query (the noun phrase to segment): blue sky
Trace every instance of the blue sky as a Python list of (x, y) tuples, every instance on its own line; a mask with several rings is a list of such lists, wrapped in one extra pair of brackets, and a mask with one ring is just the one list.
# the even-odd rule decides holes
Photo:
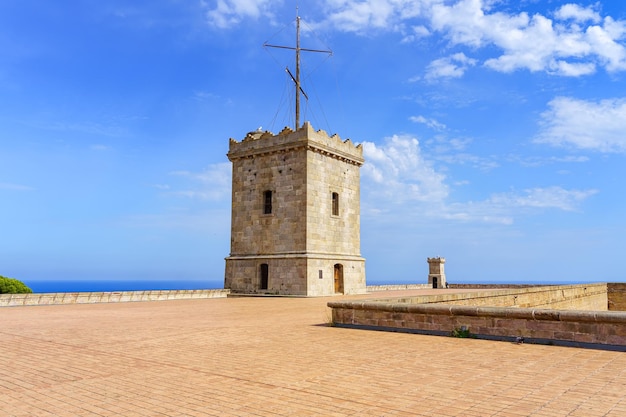
[[(626, 151), (626, 8), (617, 1), (572, 2), (543, 0), (490, 1), (472, 0), (324, 0), (298, 2), (302, 25), (302, 48), (331, 49), (334, 54), (303, 53), (303, 86), (310, 99), (303, 106), (303, 117), (315, 127), (364, 145), (366, 164), (362, 167), (361, 244), (368, 282), (427, 282), (427, 257), (445, 256), (449, 282), (516, 282), (624, 281), (623, 260), (626, 238), (624, 166)], [(293, 123), (292, 88), (284, 67), (294, 68), (292, 52), (262, 47), (263, 43), (294, 44), (295, 1), (240, 0), (66, 1), (3, 0), (0, 11), (0, 274), (28, 281), (49, 279), (184, 280), (222, 281), (230, 236), (230, 164), (226, 157), (229, 138), (239, 139), (259, 127), (276, 132)]]

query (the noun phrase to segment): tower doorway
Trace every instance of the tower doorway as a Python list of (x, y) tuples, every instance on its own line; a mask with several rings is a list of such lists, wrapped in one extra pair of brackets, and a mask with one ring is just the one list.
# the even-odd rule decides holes
[(433, 288), (438, 288), (438, 279), (437, 277), (434, 277), (432, 278)]
[(335, 264), (334, 267), (334, 292), (337, 293), (343, 293), (344, 291), (343, 269), (343, 265), (339, 264)]
[(264, 263), (260, 265), (260, 289), (262, 290), (266, 290), (268, 289), (269, 277), (269, 271), (268, 264)]

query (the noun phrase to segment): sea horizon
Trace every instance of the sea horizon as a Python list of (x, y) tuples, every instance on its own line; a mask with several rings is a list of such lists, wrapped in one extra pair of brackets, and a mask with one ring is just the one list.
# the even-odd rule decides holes
[[(35, 293), (93, 292), (145, 291), (152, 290), (189, 290), (212, 289), (224, 289), (224, 280), (96, 280), (52, 280), (34, 280), (22, 281)], [(518, 285), (528, 284), (535, 285), (563, 285), (593, 283), (589, 281), (546, 281), (490, 280), (483, 281), (473, 280), (449, 282), (453, 284)], [(426, 284), (426, 282), (406, 281), (389, 281), (373, 280), (367, 281), (367, 285), (397, 285)]]

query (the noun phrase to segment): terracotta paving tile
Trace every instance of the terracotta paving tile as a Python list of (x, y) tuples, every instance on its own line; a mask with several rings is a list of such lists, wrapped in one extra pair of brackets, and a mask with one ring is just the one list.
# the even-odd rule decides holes
[[(327, 326), (329, 314), (325, 303), (338, 298), (258, 298), (237, 298), (110, 304), (16, 307), (0, 309), (0, 350), (4, 359), (0, 371), (0, 416), (28, 417), (67, 416), (101, 417), (308, 416), (419, 416), (515, 417), (530, 416), (626, 416), (626, 355), (616, 352), (417, 335), (334, 328)], [(405, 295), (438, 290), (392, 292), (384, 295)]]

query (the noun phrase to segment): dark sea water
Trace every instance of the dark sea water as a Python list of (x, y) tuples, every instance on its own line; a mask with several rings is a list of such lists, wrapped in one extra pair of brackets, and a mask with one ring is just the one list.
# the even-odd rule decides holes
[(105, 280), (95, 281), (67, 280), (34, 280), (23, 282), (36, 293), (73, 292), (101, 292), (124, 291), (159, 290), (182, 290), (205, 289), (218, 289), (223, 288), (223, 281), (218, 282), (210, 281), (191, 280), (187, 281), (152, 281), (148, 280), (126, 281)]
[[(205, 289), (219, 289), (223, 288), (223, 281), (184, 280), (68, 280), (34, 280), (28, 281), (24, 280), (25, 284), (37, 293), (72, 292), (101, 292), (124, 291), (161, 290), (182, 290)], [(503, 281), (477, 282), (466, 281), (468, 282), (452, 282), (450, 283), (481, 284), (531, 284), (552, 285), (557, 284), (562, 285), (584, 283), (591, 283), (589, 282), (575, 282), (569, 281), (549, 282), (545, 281), (507, 282)], [(367, 285), (415, 284), (422, 284), (426, 282), (413, 282), (405, 281), (399, 282), (368, 280)]]

